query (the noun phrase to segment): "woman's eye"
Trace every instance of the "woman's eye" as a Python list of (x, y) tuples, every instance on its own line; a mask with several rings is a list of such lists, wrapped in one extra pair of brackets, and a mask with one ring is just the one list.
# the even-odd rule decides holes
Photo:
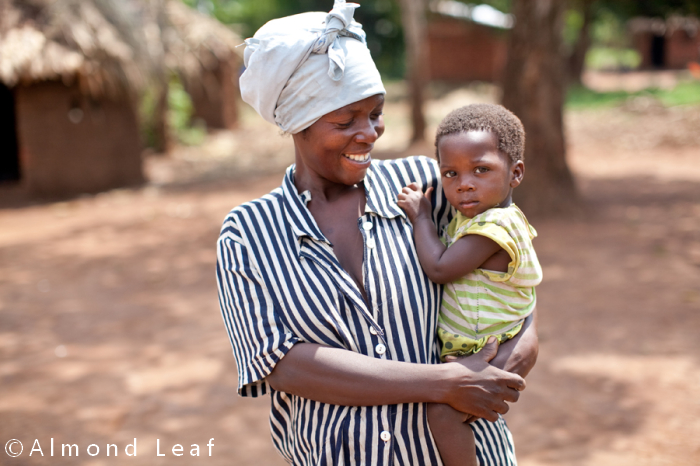
[(372, 114), (371, 117), (374, 119), (376, 119), (382, 116), (383, 116), (383, 112), (379, 112), (379, 113)]
[(452, 171), (448, 171), (443, 174), (443, 176), (446, 178), (451, 178), (455, 176), (456, 176), (456, 172)]
[(475, 173), (480, 174), (481, 174), (485, 173), (489, 171), (489, 168), (487, 167), (478, 167), (475, 169)]
[(347, 122), (338, 123), (337, 125), (342, 128), (348, 128), (352, 125), (353, 121), (351, 120)]

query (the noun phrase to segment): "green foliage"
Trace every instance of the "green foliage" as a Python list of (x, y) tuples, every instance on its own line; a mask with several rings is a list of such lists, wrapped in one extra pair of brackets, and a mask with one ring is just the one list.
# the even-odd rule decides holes
[(142, 95), (139, 104), (139, 110), (140, 132), (144, 145), (151, 148), (156, 146), (155, 120), (154, 120), (157, 101), (157, 93), (154, 86), (149, 86)]
[(636, 92), (617, 91), (609, 92), (597, 92), (582, 86), (576, 86), (569, 89), (567, 94), (566, 107), (569, 109), (576, 109), (608, 107), (620, 104), (629, 99), (634, 97), (645, 96), (653, 97), (657, 99), (666, 106), (687, 105), (700, 104), (700, 81), (695, 81), (679, 83), (672, 89), (665, 89), (651, 88)]
[(185, 90), (182, 83), (177, 75), (173, 75), (169, 81), (168, 94), (168, 112), (167, 116), (169, 128), (181, 144), (190, 145), (198, 145), (202, 143), (206, 135), (206, 128), (204, 124), (201, 120), (193, 124), (192, 117), (194, 111), (192, 102), (190, 97)]
[(635, 69), (641, 64), (641, 56), (636, 50), (627, 48), (619, 48), (600, 46), (590, 48), (586, 56), (586, 68), (594, 70), (626, 70)]
[(577, 9), (567, 9), (565, 16), (565, 21), (563, 35), (564, 43), (571, 49), (577, 40), (584, 22), (583, 13)]
[(593, 45), (617, 48), (627, 47), (628, 43), (628, 37), (626, 25), (627, 18), (621, 17), (606, 9), (601, 8), (596, 11), (595, 21), (593, 22), (591, 30), (591, 37)]
[[(355, 19), (362, 24), (367, 36), (368, 46), (382, 75), (389, 77), (402, 77), (404, 70), (404, 47), (400, 13), (397, 0), (364, 0), (356, 11)], [(214, 17), (226, 24), (235, 24), (244, 37), (251, 37), (258, 28), (271, 19), (311, 11), (330, 11), (334, 0), (181, 0), (186, 4)]]
[(696, 104), (700, 104), (700, 81), (687, 82), (678, 84), (674, 89), (665, 92), (661, 92), (659, 97), (662, 102), (663, 103), (668, 106), (683, 105)]
[(622, 19), (628, 19), (635, 16), (660, 17), (667, 17), (674, 14), (681, 15), (700, 15), (700, 2), (697, 0), (596, 0), (599, 7), (617, 16)]
[[(178, 76), (174, 74), (170, 79), (168, 85), (168, 95), (167, 100), (168, 104), (167, 119), (168, 130), (177, 140), (180, 144), (189, 145), (198, 145), (202, 143), (206, 135), (206, 126), (204, 122), (197, 119), (193, 120), (193, 107), (191, 99), (185, 90)], [(158, 100), (158, 86), (152, 85), (146, 89), (140, 100), (139, 113), (142, 139), (146, 147), (156, 147), (158, 142), (156, 129), (157, 125), (156, 118), (156, 108)]]

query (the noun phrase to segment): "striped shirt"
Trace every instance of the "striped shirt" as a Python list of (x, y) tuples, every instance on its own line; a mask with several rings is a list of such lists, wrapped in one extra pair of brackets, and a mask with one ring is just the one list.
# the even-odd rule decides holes
[[(235, 208), (225, 219), (218, 244), (218, 278), (220, 305), (238, 368), (238, 391), (243, 397), (271, 393), (270, 422), (274, 446), (289, 463), (297, 465), (440, 465), (441, 461), (428, 426), (425, 403), (372, 406), (340, 406), (323, 403), (273, 390), (264, 379), (293, 345), (299, 342), (309, 342), (356, 352), (370, 357), (424, 364), (439, 363), (435, 335), (441, 288), (430, 281), (421, 269), (413, 241), (412, 226), (395, 201), (402, 187), (416, 181), (422, 188), (433, 187), (434, 223), (445, 226), (452, 214), (442, 192), (437, 164), (427, 157), (372, 162), (364, 180), (366, 203), (364, 215), (358, 219), (358, 227), (364, 239), (363, 277), (367, 303), (351, 276), (340, 267), (330, 243), (323, 235), (306, 206), (310, 199), (310, 192), (298, 193), (294, 183), (294, 166), (289, 168), (281, 186), (267, 195)], [(511, 437), (504, 420), (495, 423), (480, 421), (474, 426), (481, 465), (515, 465)]]

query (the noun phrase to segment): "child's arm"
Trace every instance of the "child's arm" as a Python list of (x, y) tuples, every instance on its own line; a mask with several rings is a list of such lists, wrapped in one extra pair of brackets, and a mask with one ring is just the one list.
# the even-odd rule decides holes
[(424, 196), (416, 183), (412, 183), (408, 186), (403, 188), (398, 197), (398, 204), (406, 213), (413, 225), (415, 244), (422, 267), (430, 279), (434, 282), (443, 284), (454, 281), (479, 267), (502, 249), (496, 242), (484, 236), (478, 235), (467, 235), (457, 240), (449, 249), (449, 254), (445, 253), (448, 248), (441, 242), (431, 218), (432, 209), (428, 197), (433, 188), (429, 188)]

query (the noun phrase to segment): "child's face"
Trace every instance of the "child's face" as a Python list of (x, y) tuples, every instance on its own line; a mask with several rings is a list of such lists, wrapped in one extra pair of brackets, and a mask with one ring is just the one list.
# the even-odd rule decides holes
[(517, 187), (522, 180), (524, 167), (522, 161), (511, 163), (507, 155), (498, 150), (498, 139), (495, 133), (484, 131), (469, 131), (445, 135), (438, 141), (438, 148), (443, 188), (448, 201), (465, 216), (471, 218), (493, 207), (504, 207), (510, 204), (512, 188)]

